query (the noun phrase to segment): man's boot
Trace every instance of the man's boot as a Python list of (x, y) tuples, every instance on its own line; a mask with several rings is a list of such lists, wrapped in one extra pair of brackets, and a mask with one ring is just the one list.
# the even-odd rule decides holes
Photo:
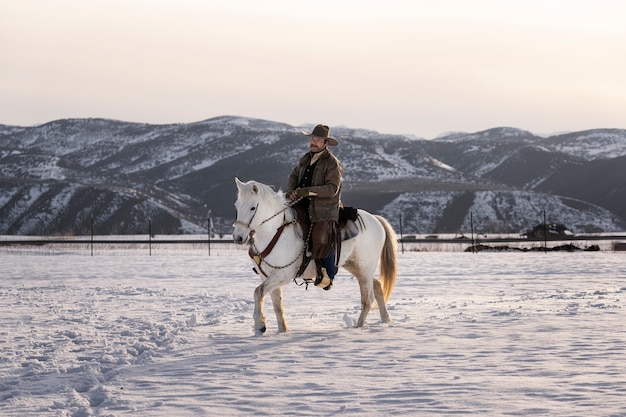
[(324, 289), (325, 290), (330, 290), (331, 286), (332, 286), (336, 271), (335, 268), (335, 256), (333, 251), (327, 258), (323, 258), (320, 263), (317, 259), (316, 263), (318, 266), (318, 276), (315, 281), (315, 285)]

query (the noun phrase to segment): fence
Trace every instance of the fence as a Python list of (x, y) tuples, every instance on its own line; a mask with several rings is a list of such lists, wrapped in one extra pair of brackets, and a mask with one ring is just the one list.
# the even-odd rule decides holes
[(31, 249), (50, 250), (55, 249), (59, 250), (86, 251), (93, 256), (95, 250), (134, 250), (145, 251), (147, 255), (152, 255), (153, 250), (159, 250), (167, 247), (182, 250), (205, 251), (207, 255), (211, 257), (211, 249), (217, 247), (232, 249), (240, 246), (233, 243), (232, 239), (210, 238), (206, 236), (192, 235), (171, 235), (166, 236), (136, 235), (91, 236), (10, 236), (0, 236), (0, 248), (7, 250)]
[[(150, 257), (154, 251), (173, 250), (186, 250), (204, 252), (210, 257), (216, 250), (247, 250), (248, 247), (235, 244), (232, 239), (214, 236), (198, 235), (131, 235), (97, 236), (0, 236), (0, 250), (15, 250), (26, 249), (83, 251), (93, 256), (95, 250), (129, 250), (145, 252)], [(475, 236), (468, 238), (464, 235), (452, 234), (430, 235), (420, 235), (398, 236), (398, 252), (478, 252), (486, 250), (515, 250), (524, 251), (581, 250), (626, 251), (626, 235), (599, 234), (595, 235), (572, 236), (558, 239), (526, 238), (511, 235)]]

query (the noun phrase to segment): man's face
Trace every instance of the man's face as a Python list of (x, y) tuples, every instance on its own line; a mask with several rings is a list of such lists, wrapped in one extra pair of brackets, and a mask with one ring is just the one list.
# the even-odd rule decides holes
[(325, 145), (325, 140), (326, 139), (313, 136), (312, 135), (310, 142), (310, 147), (311, 151), (315, 153), (320, 151), (324, 149)]

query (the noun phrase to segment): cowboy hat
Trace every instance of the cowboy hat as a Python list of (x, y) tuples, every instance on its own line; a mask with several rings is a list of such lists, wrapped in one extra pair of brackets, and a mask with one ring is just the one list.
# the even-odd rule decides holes
[(337, 140), (329, 136), (330, 132), (330, 128), (326, 125), (318, 124), (310, 134), (304, 131), (300, 131), (305, 136), (322, 138), (327, 140), (329, 146), (336, 146), (340, 143)]

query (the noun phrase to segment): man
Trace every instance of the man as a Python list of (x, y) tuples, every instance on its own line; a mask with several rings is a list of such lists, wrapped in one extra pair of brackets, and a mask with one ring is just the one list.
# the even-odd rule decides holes
[(302, 205), (307, 213), (312, 224), (311, 235), (311, 257), (326, 270), (329, 280), (324, 280), (322, 275), (314, 283), (326, 290), (330, 289), (336, 272), (335, 267), (335, 256), (334, 239), (335, 225), (339, 217), (339, 209), (341, 205), (341, 192), (343, 168), (340, 162), (334, 154), (329, 151), (328, 146), (338, 146), (338, 141), (330, 136), (330, 127), (320, 124), (315, 127), (311, 133), (301, 132), (310, 138), (310, 151), (301, 158), (289, 176), (286, 195), (292, 201), (302, 199), (298, 204)]

